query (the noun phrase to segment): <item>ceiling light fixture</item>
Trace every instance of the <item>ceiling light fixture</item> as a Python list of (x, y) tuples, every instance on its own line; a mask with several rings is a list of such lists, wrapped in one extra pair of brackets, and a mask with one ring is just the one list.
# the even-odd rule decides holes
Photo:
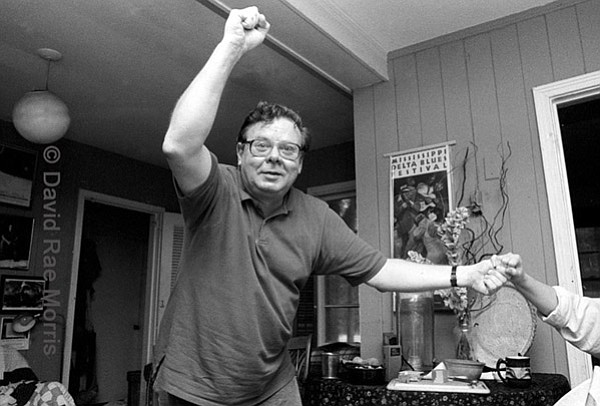
[(48, 144), (56, 141), (63, 137), (69, 127), (70, 119), (68, 108), (64, 102), (54, 94), (48, 90), (48, 79), (51, 63), (58, 61), (62, 58), (62, 54), (55, 50), (47, 48), (43, 48), (36, 51), (40, 57), (48, 62), (45, 89), (41, 90), (35, 90), (27, 93), (15, 104), (12, 115), (13, 123), (20, 135), (33, 143)]

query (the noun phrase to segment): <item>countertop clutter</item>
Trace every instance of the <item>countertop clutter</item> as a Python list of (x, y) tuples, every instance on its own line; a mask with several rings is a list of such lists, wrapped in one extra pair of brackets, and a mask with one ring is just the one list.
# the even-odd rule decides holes
[(467, 393), (488, 394), (490, 391), (486, 384), (479, 379), (481, 375), (481, 370), (478, 374), (471, 377), (463, 376), (448, 377), (448, 371), (444, 368), (432, 370), (428, 376), (423, 376), (415, 371), (404, 371), (399, 373), (397, 378), (392, 379), (387, 385), (387, 390), (414, 391), (437, 392), (456, 392)]
[(501, 405), (528, 406), (551, 406), (570, 390), (570, 384), (565, 376), (557, 374), (532, 374), (532, 381), (530, 386), (526, 388), (513, 388), (494, 380), (484, 380), (480, 381), (489, 389), (489, 393), (472, 393), (417, 390), (387, 390), (387, 384), (373, 385), (358, 385), (339, 379), (313, 379), (307, 382), (306, 404), (314, 406), (324, 405), (335, 406), (349, 406), (371, 404), (384, 404), (390, 406), (412, 404), (418, 404), (422, 406), (439, 406), (443, 405), (466, 406), (492, 406)]

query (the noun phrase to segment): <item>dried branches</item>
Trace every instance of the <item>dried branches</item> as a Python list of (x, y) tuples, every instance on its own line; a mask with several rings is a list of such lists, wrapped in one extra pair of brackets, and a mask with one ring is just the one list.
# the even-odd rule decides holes
[[(501, 159), (500, 171), (498, 184), (500, 195), (500, 205), (493, 217), (491, 223), (486, 215), (486, 210), (481, 206), (481, 202), (472, 202), (468, 207), (471, 212), (471, 226), (465, 228), (461, 244), (463, 251), (464, 258), (462, 262), (466, 264), (479, 262), (495, 254), (499, 254), (504, 250), (504, 246), (500, 240), (500, 235), (504, 227), (510, 198), (506, 190), (508, 169), (507, 162), (512, 154), (511, 146), (507, 141), (507, 155), (500, 151)], [(464, 198), (466, 178), (466, 163), (468, 159), (469, 150), (467, 149), (463, 163), (463, 176), (459, 204)]]

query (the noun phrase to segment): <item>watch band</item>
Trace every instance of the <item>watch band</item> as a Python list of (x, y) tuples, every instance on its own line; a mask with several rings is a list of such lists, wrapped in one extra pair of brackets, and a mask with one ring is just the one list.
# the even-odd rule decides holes
[(451, 269), (450, 283), (452, 287), (458, 287), (457, 280), (457, 265), (453, 265)]

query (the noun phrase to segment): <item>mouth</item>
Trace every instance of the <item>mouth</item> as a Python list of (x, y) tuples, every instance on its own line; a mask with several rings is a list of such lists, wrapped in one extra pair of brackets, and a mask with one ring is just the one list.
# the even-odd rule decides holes
[(272, 179), (280, 178), (284, 176), (284, 174), (280, 172), (272, 171), (264, 171), (260, 173), (262, 174), (261, 175), (265, 177), (265, 178)]
[(284, 172), (281, 168), (263, 168), (260, 171), (261, 174), (273, 175), (277, 175), (281, 176), (285, 173)]

